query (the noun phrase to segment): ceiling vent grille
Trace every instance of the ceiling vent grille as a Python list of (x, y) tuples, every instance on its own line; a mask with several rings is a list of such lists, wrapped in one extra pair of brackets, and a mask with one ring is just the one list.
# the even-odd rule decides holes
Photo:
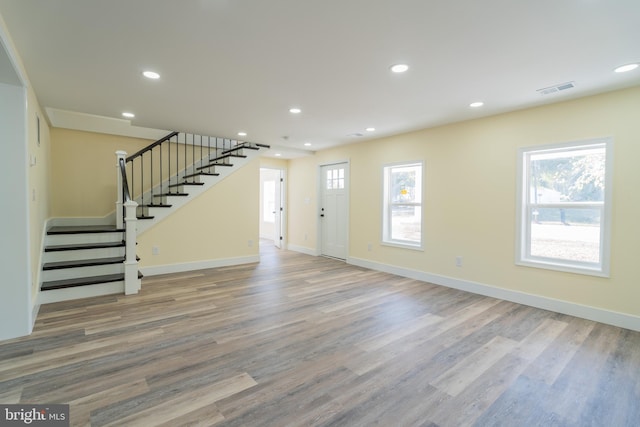
[(574, 82), (566, 82), (568, 83), (564, 83), (553, 86), (540, 89), (536, 91), (542, 95), (548, 95), (576, 87)]

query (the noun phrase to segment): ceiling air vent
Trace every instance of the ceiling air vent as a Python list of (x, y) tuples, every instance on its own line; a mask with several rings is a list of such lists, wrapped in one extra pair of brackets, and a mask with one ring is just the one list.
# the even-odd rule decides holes
[(540, 89), (536, 91), (542, 95), (547, 95), (565, 90), (570, 89), (575, 87), (575, 83), (573, 82), (568, 82)]

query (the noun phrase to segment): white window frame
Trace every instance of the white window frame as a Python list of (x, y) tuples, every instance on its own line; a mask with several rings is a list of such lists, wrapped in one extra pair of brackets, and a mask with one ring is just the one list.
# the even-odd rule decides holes
[[(408, 161), (393, 163), (383, 165), (383, 195), (382, 199), (383, 203), (382, 209), (383, 213), (382, 218), (382, 245), (391, 246), (416, 250), (424, 250), (424, 217), (425, 213), (424, 206), (424, 195), (425, 187), (424, 183), (425, 177), (425, 167), (423, 161)], [(389, 171), (394, 168), (405, 167), (411, 166), (419, 166), (421, 170), (421, 203), (413, 202), (395, 203), (390, 201), (389, 181), (390, 177)], [(391, 208), (395, 204), (415, 206), (421, 207), (420, 220), (420, 241), (417, 243), (412, 241), (396, 239), (391, 238), (392, 222)]]
[[(611, 138), (601, 138), (564, 143), (543, 145), (520, 148), (518, 152), (517, 183), (517, 212), (516, 261), (517, 265), (604, 277), (609, 277), (611, 228), (613, 160), (613, 143)], [(577, 150), (604, 145), (605, 151), (605, 178), (604, 201), (600, 202), (532, 203), (530, 194), (529, 173), (529, 161), (531, 154), (537, 154)], [(531, 246), (531, 220), (530, 213), (533, 206), (540, 208), (574, 208), (599, 209), (601, 214), (600, 227), (600, 244), (599, 263), (592, 263), (532, 256), (530, 252)]]

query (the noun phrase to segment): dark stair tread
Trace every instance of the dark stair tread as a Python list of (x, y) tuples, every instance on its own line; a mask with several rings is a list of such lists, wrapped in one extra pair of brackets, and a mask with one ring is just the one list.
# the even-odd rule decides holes
[(204, 185), (204, 183), (192, 182), (194, 183), (188, 182), (181, 182), (183, 183), (173, 184), (172, 184), (168, 186), (169, 188), (182, 186), (187, 185), (195, 185), (199, 186)]
[(271, 148), (270, 145), (265, 144), (255, 143), (255, 147), (256, 146), (263, 148)]
[(119, 281), (124, 280), (124, 273), (114, 274), (97, 276), (68, 279), (43, 282), (41, 288), (42, 291), (66, 288), (89, 285)]
[(225, 154), (226, 154), (243, 149), (259, 150), (259, 148), (255, 146), (249, 145), (240, 145), (223, 151), (220, 153)]
[(205, 166), (198, 167), (197, 170), (208, 169), (206, 168), (217, 166), (233, 167), (234, 165), (230, 163), (211, 163)]
[[(90, 285), (120, 281), (124, 280), (124, 273), (114, 274), (97, 276), (68, 279), (44, 282), (42, 283), (41, 290), (43, 291)], [(138, 278), (140, 279), (144, 276), (138, 271)]]
[(238, 158), (245, 158), (248, 156), (240, 154), (235, 154), (232, 152), (227, 152), (225, 155), (223, 151), (223, 155), (219, 156), (215, 158), (207, 160), (210, 162), (214, 162), (220, 160), (222, 160), (233, 157)]
[(140, 220), (144, 220), (153, 219), (154, 217), (155, 216), (141, 215), (136, 217), (138, 218), (136, 219)]
[(186, 193), (173, 193), (169, 192), (171, 193), (165, 193), (154, 195), (154, 197), (158, 197), (173, 196), (187, 196), (190, 194)]
[(124, 247), (126, 242), (122, 241), (120, 242), (96, 243), (70, 244), (66, 245), (59, 245), (49, 246), (45, 247), (44, 252), (49, 252), (75, 250), (94, 249), (111, 248)]
[(169, 208), (173, 206), (169, 204), (157, 204), (151, 203), (153, 204), (149, 204), (143, 205), (144, 207), (157, 208)]
[(126, 231), (123, 229), (119, 229), (114, 225), (88, 225), (84, 226), (55, 226), (46, 231), (48, 235), (71, 234), (105, 233), (120, 232)]
[(56, 262), (51, 262), (43, 264), (43, 270), (51, 270), (71, 268), (115, 264), (124, 263), (124, 257), (112, 257), (110, 258), (89, 259), (85, 260), (76, 260)]
[(187, 175), (186, 175), (182, 178), (188, 178), (198, 176), (219, 176), (219, 173), (202, 172), (199, 172)]

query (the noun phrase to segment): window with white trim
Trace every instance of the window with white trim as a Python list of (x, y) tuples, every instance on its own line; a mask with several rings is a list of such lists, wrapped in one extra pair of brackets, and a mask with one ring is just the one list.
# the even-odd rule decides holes
[(518, 223), (517, 264), (601, 276), (609, 276), (609, 253), (611, 198), (611, 140), (604, 139), (519, 149), (518, 198)]
[(383, 225), (383, 243), (418, 249), (422, 248), (422, 174), (423, 166), (422, 162), (413, 162), (384, 166)]

